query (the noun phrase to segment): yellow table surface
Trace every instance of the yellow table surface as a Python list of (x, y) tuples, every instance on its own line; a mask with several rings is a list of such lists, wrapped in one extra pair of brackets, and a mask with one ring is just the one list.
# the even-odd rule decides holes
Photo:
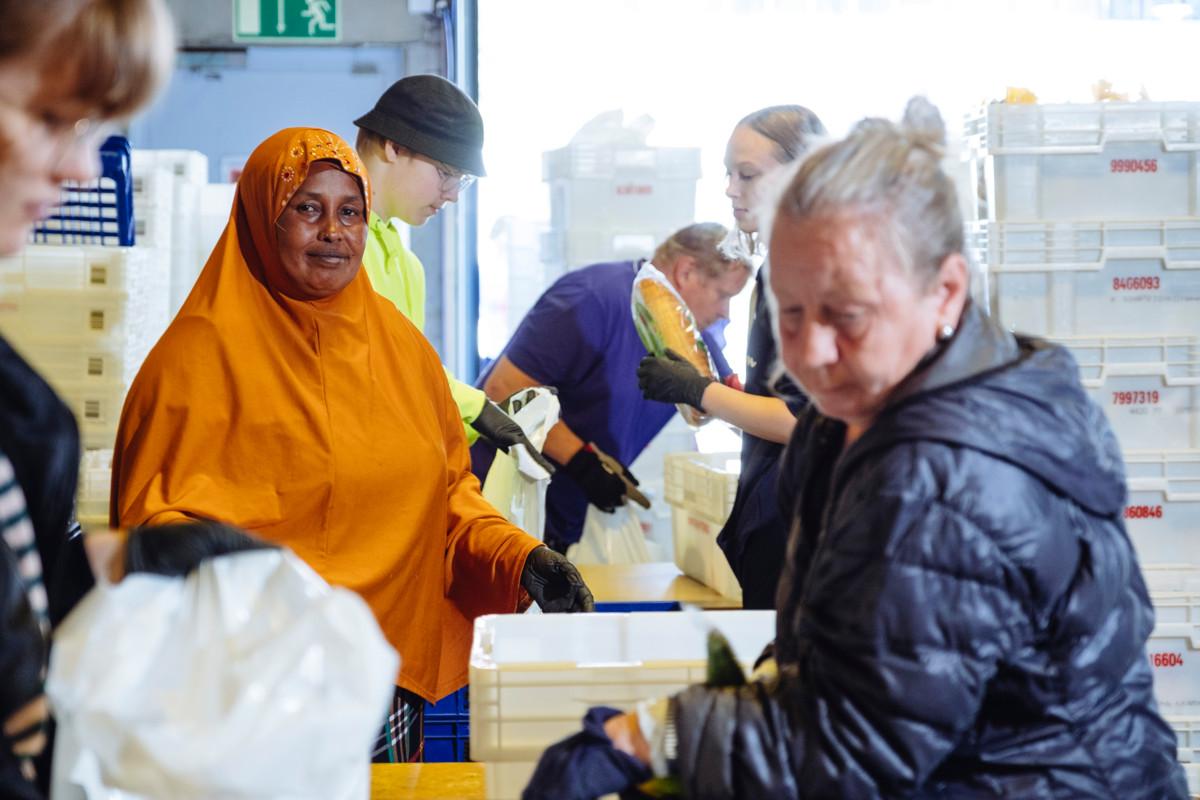
[(485, 800), (484, 768), (483, 764), (467, 763), (394, 764), (372, 764), (371, 769), (371, 800)]
[(590, 565), (578, 567), (597, 602), (624, 602), (675, 601), (710, 609), (741, 609), (741, 601), (721, 595), (713, 589), (683, 574), (671, 561), (629, 565)]

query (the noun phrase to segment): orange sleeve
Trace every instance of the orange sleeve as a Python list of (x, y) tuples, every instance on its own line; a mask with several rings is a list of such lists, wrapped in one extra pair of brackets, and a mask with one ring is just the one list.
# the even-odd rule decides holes
[(445, 567), (448, 599), (469, 619), (485, 614), (516, 612), (521, 603), (523, 592), (519, 583), (527, 556), (542, 543), (510, 523), (483, 498), (479, 481), (471, 472), (469, 451), (459, 412), (443, 374), (438, 391), (442, 395), (443, 427), (446, 444), (448, 513)]

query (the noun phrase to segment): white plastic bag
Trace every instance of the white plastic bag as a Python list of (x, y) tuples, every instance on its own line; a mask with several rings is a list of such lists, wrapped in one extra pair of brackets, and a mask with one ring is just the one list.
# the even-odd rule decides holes
[(588, 506), (581, 539), (567, 549), (566, 557), (576, 565), (602, 564), (627, 564), (646, 563), (652, 560), (639, 519), (631, 506), (627, 504), (617, 508), (613, 513), (607, 513), (592, 505)]
[[(545, 497), (550, 476), (529, 454), (524, 447), (514, 447), (515, 457), (498, 450), (483, 485), (483, 496), (513, 524), (540, 540), (544, 538), (544, 516)], [(510, 415), (521, 427), (532, 444), (541, 451), (550, 430), (560, 419), (560, 405), (556, 394), (544, 386), (519, 391), (507, 401)]]
[(59, 724), (54, 763), (53, 796), (58, 800), (311, 798), (315, 800), (365, 800), (369, 793), (369, 755), (393, 693), (398, 660), (364, 601), (349, 590), (330, 587), (289, 550), (262, 550), (210, 559), (185, 579), (134, 573), (117, 585), (99, 584), (64, 621), (56, 636), (46, 689)]

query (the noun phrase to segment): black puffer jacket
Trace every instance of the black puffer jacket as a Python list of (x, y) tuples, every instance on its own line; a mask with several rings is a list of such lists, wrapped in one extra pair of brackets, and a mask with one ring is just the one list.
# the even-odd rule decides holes
[(1172, 733), (1157, 711), (1145, 648), (1154, 614), (1121, 514), (1126, 494), (1119, 448), (1101, 411), (1082, 392), (1075, 363), (1065, 351), (1038, 341), (1014, 339), (970, 306), (955, 338), (915, 370), (870, 429), (841, 453), (845, 427), (810, 410), (803, 416), (784, 463), (784, 486), (798, 496), (798, 512), (778, 597), (777, 654), (780, 678), (739, 690), (694, 687), (672, 700), (671, 717), (678, 748), (672, 765), (690, 798), (1018, 797), (1023, 798), (1185, 798), (1187, 789)]

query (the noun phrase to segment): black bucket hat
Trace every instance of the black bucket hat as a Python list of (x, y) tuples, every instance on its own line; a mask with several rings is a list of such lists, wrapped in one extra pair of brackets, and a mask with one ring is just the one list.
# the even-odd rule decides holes
[(381, 96), (372, 110), (355, 121), (355, 125), (420, 154), (444, 163), (471, 175), (482, 176), (486, 175), (482, 159), (483, 122), (476, 104), (452, 82), (435, 75), (418, 75), (404, 78), (396, 82)]

